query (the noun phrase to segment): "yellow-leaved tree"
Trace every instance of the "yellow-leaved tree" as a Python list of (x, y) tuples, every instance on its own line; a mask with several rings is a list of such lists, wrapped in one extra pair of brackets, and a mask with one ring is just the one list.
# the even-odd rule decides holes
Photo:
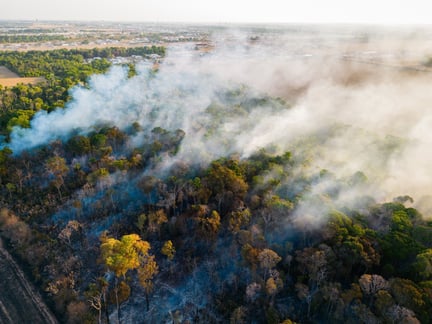
[[(145, 288), (147, 304), (148, 304), (148, 295), (151, 290), (153, 277), (158, 273), (158, 267), (153, 256), (148, 253), (151, 247), (149, 242), (142, 240), (138, 234), (129, 234), (127, 235), (123, 235), (120, 240), (103, 235), (101, 238), (101, 258), (108, 270), (114, 272), (116, 278), (114, 290), (116, 302), (118, 318), (120, 321), (119, 306), (119, 300), (118, 296), (119, 290), (119, 279), (124, 282), (126, 274), (128, 271), (137, 269), (141, 285)], [(143, 274), (144, 272), (145, 280), (142, 280)]]

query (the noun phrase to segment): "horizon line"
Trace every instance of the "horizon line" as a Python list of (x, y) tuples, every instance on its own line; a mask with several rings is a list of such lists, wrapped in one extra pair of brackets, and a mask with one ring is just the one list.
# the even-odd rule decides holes
[(200, 25), (280, 25), (325, 25), (329, 26), (333, 25), (370, 26), (378, 26), (399, 27), (403, 26), (422, 27), (432, 27), (432, 22), (384, 22), (338, 21), (331, 22), (327, 21), (300, 21), (280, 22), (270, 21), (272, 22), (258, 21), (192, 21), (180, 20), (176, 21), (164, 20), (156, 21), (158, 20), (121, 20), (99, 19), (36, 19), (38, 18), (30, 19), (25, 18), (23, 19), (0, 18), (0, 22), (20, 22), (33, 23), (37, 22), (42, 23), (59, 23), (63, 22), (68, 23), (106, 23), (129, 24), (167, 24)]

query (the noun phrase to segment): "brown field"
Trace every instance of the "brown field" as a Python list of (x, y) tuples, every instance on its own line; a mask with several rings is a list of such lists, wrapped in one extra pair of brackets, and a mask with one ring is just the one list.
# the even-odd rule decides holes
[(21, 83), (26, 84), (35, 84), (42, 83), (46, 81), (45, 78), (41, 77), (26, 77), (24, 78), (0, 78), (0, 85), (4, 86), (5, 87), (11, 87), (16, 86), (16, 85)]
[(41, 77), (21, 77), (7, 68), (3, 66), (0, 66), (0, 85), (4, 87), (11, 87), (15, 86), (20, 83), (27, 84), (33, 84), (42, 83), (46, 81), (45, 78)]
[(7, 78), (19, 78), (19, 75), (11, 71), (7, 68), (3, 66), (0, 66), (0, 79)]

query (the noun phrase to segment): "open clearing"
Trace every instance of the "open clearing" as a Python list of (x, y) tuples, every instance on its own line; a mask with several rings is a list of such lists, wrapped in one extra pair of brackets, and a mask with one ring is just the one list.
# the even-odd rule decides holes
[(3, 66), (0, 66), (0, 77), (1, 79), (6, 78), (19, 78), (19, 75), (11, 71), (7, 68)]
[(20, 83), (27, 84), (34, 84), (41, 83), (45, 82), (45, 78), (41, 77), (21, 77), (7, 68), (3, 66), (0, 66), (0, 85), (6, 87), (11, 87), (15, 86)]
[(34, 84), (41, 83), (45, 82), (45, 79), (42, 77), (28, 77), (26, 78), (0, 78), (0, 85), (4, 86), (5, 87), (11, 87), (16, 86), (16, 85), (21, 83), (26, 84)]

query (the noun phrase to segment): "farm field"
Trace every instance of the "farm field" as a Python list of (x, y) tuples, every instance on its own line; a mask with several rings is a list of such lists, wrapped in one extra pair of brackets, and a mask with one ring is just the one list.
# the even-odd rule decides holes
[(42, 77), (21, 77), (7, 68), (3, 66), (0, 66), (0, 85), (4, 87), (11, 87), (16, 86), (16, 85), (21, 83), (26, 84), (36, 84), (38, 83), (45, 82), (45, 79)]
[(11, 71), (7, 68), (3, 66), (0, 66), (0, 77), (1, 79), (6, 78), (19, 78), (19, 75)]

